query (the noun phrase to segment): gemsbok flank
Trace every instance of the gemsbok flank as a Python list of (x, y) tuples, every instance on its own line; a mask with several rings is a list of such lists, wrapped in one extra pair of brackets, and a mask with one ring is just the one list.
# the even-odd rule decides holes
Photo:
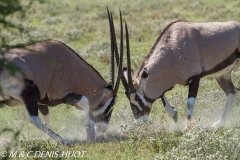
[(231, 79), (231, 72), (237, 70), (239, 66), (240, 50), (240, 24), (236, 22), (217, 22), (199, 23), (184, 21), (175, 21), (165, 28), (151, 49), (149, 53), (145, 58), (135, 77), (132, 79), (131, 71), (130, 54), (129, 44), (127, 35), (127, 69), (123, 68), (123, 84), (125, 88), (125, 92), (129, 100), (135, 120), (147, 120), (150, 111), (153, 103), (156, 99), (161, 98), (164, 106), (168, 114), (177, 122), (177, 113), (170, 105), (164, 95), (165, 92), (173, 88), (176, 84), (187, 85), (189, 86), (187, 105), (187, 114), (188, 124), (191, 120), (196, 99), (199, 87), (200, 79), (204, 77), (214, 77), (227, 96), (227, 101), (225, 109), (221, 119), (213, 124), (214, 127), (224, 126), (227, 117), (237, 96), (237, 90), (234, 86)]
[[(95, 69), (85, 61), (73, 50), (62, 42), (55, 40), (47, 40), (26, 46), (23, 48), (14, 48), (6, 51), (1, 58), (5, 60), (8, 64), (18, 67), (19, 71), (15, 72), (15, 76), (12, 76), (8, 69), (2, 67), (0, 71), (0, 85), (2, 88), (2, 98), (1, 105), (5, 104), (12, 106), (24, 104), (25, 106), (31, 123), (56, 140), (58, 140), (64, 144), (70, 144), (70, 142), (53, 132), (50, 128), (49, 106), (54, 106), (63, 103), (75, 106), (78, 109), (86, 111), (87, 125), (86, 131), (88, 140), (95, 140), (95, 128), (97, 132), (103, 133), (107, 130), (113, 107), (117, 100), (117, 92), (119, 87), (120, 79), (122, 72), (122, 60), (123, 54), (122, 49), (118, 58), (118, 70), (116, 82), (114, 80), (114, 46), (116, 39), (113, 39), (110, 31), (111, 42), (110, 79), (110, 83), (107, 83)], [(38, 115), (38, 109), (43, 114), (46, 125), (42, 123)], [(111, 29), (112, 27), (112, 16), (109, 16), (109, 23)]]

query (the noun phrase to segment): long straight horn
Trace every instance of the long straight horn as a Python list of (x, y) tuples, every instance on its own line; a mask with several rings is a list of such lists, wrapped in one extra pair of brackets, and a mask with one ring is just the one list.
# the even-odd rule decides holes
[[(118, 73), (116, 83), (114, 89), (113, 94), (116, 95), (119, 87), (121, 75), (122, 75), (122, 71), (123, 55), (123, 31), (122, 16), (121, 11), (119, 8), (120, 16), (120, 58), (118, 64)], [(116, 38), (115, 41), (116, 43)], [(116, 56), (116, 51), (115, 54)]]
[(132, 81), (131, 71), (131, 67), (130, 54), (129, 38), (128, 31), (127, 23), (125, 22), (126, 37), (127, 54), (127, 62), (128, 76), (129, 89), (130, 93), (134, 92), (134, 89)]
[(112, 85), (113, 87), (114, 85), (114, 39), (113, 35), (112, 20), (112, 16), (110, 16), (109, 10), (107, 6), (106, 5), (108, 16), (109, 21), (110, 35), (111, 49), (110, 64), (110, 82)]
[(111, 13), (111, 19), (112, 33), (113, 40), (115, 52), (115, 55), (117, 66), (119, 66), (119, 58), (118, 47), (116, 39), (115, 29), (113, 20), (112, 15)]

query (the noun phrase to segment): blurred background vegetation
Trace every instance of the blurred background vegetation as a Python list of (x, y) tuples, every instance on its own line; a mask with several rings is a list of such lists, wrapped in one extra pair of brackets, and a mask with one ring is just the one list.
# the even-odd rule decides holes
[[(0, 48), (20, 47), (38, 41), (49, 39), (56, 39), (62, 41), (73, 49), (90, 64), (94, 66), (107, 81), (109, 80), (109, 57), (110, 53), (109, 30), (106, 9), (106, 4), (113, 13), (117, 35), (119, 39), (119, 6), (122, 11), (123, 19), (127, 21), (129, 28), (132, 62), (135, 72), (164, 28), (170, 23), (179, 19), (183, 20), (203, 22), (218, 21), (240, 21), (240, 0), (201, 0), (197, 1), (181, 0), (153, 0), (149, 1), (143, 0), (69, 0), (65, 1), (53, 0), (0, 0)], [(156, 101), (150, 114), (151, 124), (139, 126), (133, 126), (133, 116), (128, 102), (121, 86), (118, 95), (118, 102), (114, 109), (108, 132), (109, 139), (101, 143), (82, 143), (70, 148), (59, 144), (51, 140), (42, 132), (29, 122), (27, 114), (24, 107), (5, 107), (0, 110), (0, 150), (14, 150), (25, 151), (50, 150), (86, 150), (86, 159), (189, 159), (194, 158), (205, 159), (240, 159), (239, 151), (240, 147), (239, 130), (240, 101), (238, 100), (228, 120), (228, 128), (215, 131), (210, 131), (203, 127), (195, 127), (186, 134), (180, 134), (176, 132), (184, 125), (186, 114), (187, 87), (177, 86), (171, 91), (167, 92), (167, 96), (170, 102), (177, 109), (179, 116), (179, 123), (174, 124), (164, 110), (161, 101)], [(193, 116), (199, 125), (211, 124), (219, 119), (222, 114), (225, 104), (225, 95), (213, 78), (204, 78), (201, 82), (197, 101)], [(85, 112), (80, 112), (71, 106), (63, 105), (51, 108), (51, 124), (53, 131), (68, 139), (85, 140)], [(240, 75), (237, 71), (233, 76), (233, 80), (236, 86), (240, 88)]]

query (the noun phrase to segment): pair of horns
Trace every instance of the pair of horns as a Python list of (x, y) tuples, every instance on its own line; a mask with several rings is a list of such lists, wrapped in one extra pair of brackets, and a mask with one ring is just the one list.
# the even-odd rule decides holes
[[(121, 75), (122, 75), (122, 71), (123, 55), (123, 30), (122, 19), (121, 10), (120, 13), (120, 25), (121, 29), (120, 36), (120, 56), (119, 56), (117, 44), (115, 31), (114, 24), (112, 16), (112, 13), (110, 13), (108, 7), (106, 6), (108, 14), (109, 23), (110, 31), (111, 51), (111, 59), (110, 66), (111, 64), (110, 71), (111, 76), (110, 81), (112, 82), (110, 82), (114, 87), (114, 88), (113, 91), (113, 95), (116, 95), (119, 87)], [(116, 62), (118, 67), (118, 73), (116, 82), (114, 86), (114, 54), (116, 58)]]
[[(111, 66), (112, 66), (110, 71), (111, 73), (111, 80), (112, 86), (114, 83), (114, 54), (115, 54), (117, 66), (118, 66), (118, 74), (116, 82), (114, 89), (114, 94), (115, 96), (117, 92), (119, 87), (120, 80), (122, 73), (123, 54), (123, 27), (121, 10), (119, 8), (120, 16), (120, 58), (119, 56), (117, 43), (116, 38), (114, 25), (112, 15), (112, 13), (110, 13), (108, 7), (106, 6), (108, 14), (110, 30), (111, 49)], [(131, 93), (134, 92), (134, 89), (132, 81), (131, 70), (130, 52), (129, 37), (127, 23), (125, 22), (126, 39), (127, 55), (127, 63), (128, 79), (129, 85), (128, 83), (129, 90)], [(125, 83), (125, 82), (122, 77), (122, 82)]]

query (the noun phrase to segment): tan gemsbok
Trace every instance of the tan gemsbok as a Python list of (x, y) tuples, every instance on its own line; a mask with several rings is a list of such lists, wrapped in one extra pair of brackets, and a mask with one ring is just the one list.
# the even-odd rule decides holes
[[(6, 51), (1, 58), (3, 60), (7, 63), (20, 69), (12, 76), (8, 69), (2, 67), (0, 71), (0, 84), (2, 88), (2, 98), (1, 105), (7, 105), (14, 106), (24, 104), (26, 108), (30, 121), (30, 122), (53, 138), (60, 141), (64, 144), (69, 144), (70, 142), (53, 132), (50, 128), (50, 119), (48, 106), (54, 106), (63, 103), (75, 106), (78, 109), (85, 110), (87, 119), (87, 126), (86, 130), (88, 139), (93, 140), (95, 139), (95, 127), (97, 132), (104, 133), (108, 127), (109, 121), (112, 113), (113, 107), (117, 100), (117, 93), (119, 86), (122, 69), (122, 61), (123, 53), (121, 48), (120, 57), (118, 54), (118, 64), (119, 64), (116, 82), (114, 80), (114, 50), (116, 42), (116, 39), (113, 39), (112, 32), (110, 32), (111, 42), (111, 61), (110, 74), (111, 78), (110, 83), (107, 83), (95, 69), (85, 61), (73, 50), (62, 42), (54, 40), (47, 40), (39, 42), (20, 48), (14, 48)], [(43, 114), (46, 125), (42, 123), (38, 115), (38, 109)], [(112, 17), (108, 10), (109, 24), (112, 31), (113, 25)], [(122, 35), (120, 38), (123, 39)]]
[(164, 93), (173, 88), (176, 84), (187, 85), (189, 86), (187, 105), (187, 114), (188, 122), (191, 122), (192, 115), (201, 78), (206, 77), (215, 77), (218, 83), (225, 93), (226, 93), (227, 99), (225, 110), (220, 120), (212, 126), (217, 127), (225, 124), (228, 115), (237, 96), (237, 90), (232, 83), (231, 76), (232, 71), (236, 71), (239, 66), (238, 60), (240, 57), (240, 24), (236, 22), (220, 22), (198, 23), (183, 21), (176, 21), (165, 28), (143, 61), (135, 77), (132, 80), (131, 70), (129, 44), (127, 53), (128, 66), (124, 70), (123, 82), (126, 92), (125, 92), (130, 102), (134, 117), (137, 120), (141, 119), (146, 121), (153, 103), (156, 99), (161, 98), (167, 113), (177, 122), (177, 112), (173, 110), (164, 95)]

